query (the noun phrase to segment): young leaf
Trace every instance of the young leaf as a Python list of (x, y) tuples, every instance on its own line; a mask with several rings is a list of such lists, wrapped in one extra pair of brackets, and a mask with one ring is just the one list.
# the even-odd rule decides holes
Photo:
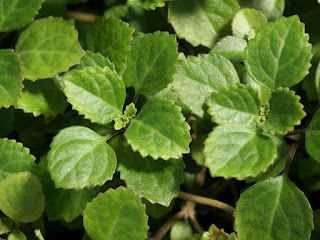
[(320, 61), (319, 64), (318, 64), (315, 76), (315, 84), (316, 90), (318, 97), (319, 102), (320, 100)]
[(50, 146), (51, 149), (48, 154), (48, 170), (50, 173), (52, 179), (55, 183), (56, 188), (73, 189), (81, 189), (85, 187), (91, 188), (95, 186), (104, 184), (106, 181), (111, 179), (115, 171), (116, 165), (116, 155), (110, 146), (105, 142), (105, 138), (88, 128), (80, 126), (71, 126), (60, 131), (54, 138)]
[(172, 1), (170, 0), (128, 0), (127, 3), (129, 5), (140, 5), (144, 8), (148, 10), (154, 10), (158, 7), (164, 7), (166, 1)]
[(0, 182), (0, 210), (6, 215), (12, 219), (18, 222), (26, 223), (35, 221), (39, 218), (44, 210), (45, 204), (45, 197), (43, 193), (41, 184), (38, 178), (34, 175), (29, 172), (20, 172), (12, 174)]
[(180, 189), (180, 185), (183, 181), (183, 172), (184, 164), (181, 159), (172, 159), (165, 161), (160, 159), (155, 161), (150, 157), (143, 158), (139, 153), (128, 152), (123, 158), (119, 165), (120, 177), (125, 181), (127, 186), (132, 187), (136, 193), (150, 201), (152, 203), (158, 203), (168, 207), (172, 199), (178, 195)]
[(130, 42), (132, 39), (132, 35), (134, 30), (126, 23), (114, 17), (106, 18), (102, 18), (95, 21), (90, 28), (87, 35), (87, 43), (88, 49), (94, 52), (100, 52), (103, 56), (108, 57), (115, 66), (116, 69), (119, 73), (124, 67), (124, 62), (126, 61), (127, 53), (130, 48)]
[(221, 124), (240, 124), (248, 126), (254, 126), (255, 122), (258, 117), (261, 104), (258, 94), (253, 88), (239, 84), (231, 85), (227, 88), (221, 88), (216, 92), (212, 93), (211, 97), (206, 102), (209, 108), (208, 112), (212, 117), (212, 121)]
[(119, 75), (115, 72), (106, 67), (102, 69), (98, 66), (92, 67), (94, 68), (87, 67), (82, 70), (74, 70), (70, 75), (66, 76), (63, 80), (65, 86), (63, 90), (74, 109), (91, 121), (96, 123), (105, 124), (109, 123), (114, 120), (117, 116), (122, 114), (122, 110), (124, 103), (126, 94), (125, 91), (125, 87)]
[(0, 0), (1, 11), (0, 18), (0, 32), (16, 30), (23, 27), (33, 20), (34, 17), (38, 12), (41, 7), (41, 5), (44, 0), (9, 0), (11, 1), (5, 0)]
[(226, 87), (234, 84), (240, 82), (238, 75), (231, 62), (219, 55), (215, 54), (206, 55), (202, 54), (197, 57), (189, 56), (186, 60), (178, 62), (177, 68), (172, 85), (173, 91), (179, 94), (179, 100), (191, 110), (191, 112), (199, 117), (203, 117), (205, 113), (205, 101), (210, 97), (211, 93), (222, 87)]
[(202, 45), (206, 47), (211, 48), (216, 40), (228, 34), (230, 30), (230, 24), (235, 14), (239, 8), (239, 6), (236, 0), (209, 0), (205, 1), (199, 0), (175, 0), (170, 3), (168, 20), (172, 25), (179, 37), (185, 39), (194, 46)]
[(35, 162), (35, 157), (31, 155), (29, 149), (25, 148), (22, 144), (17, 142), (14, 140), (4, 139), (0, 139), (0, 181), (4, 179), (8, 176), (14, 173), (17, 173), (23, 171), (32, 171), (34, 170), (36, 166), (34, 162)]
[(270, 107), (270, 111), (269, 115), (266, 120), (262, 126), (263, 130), (272, 134), (276, 133), (283, 134), (287, 131), (293, 130), (294, 126), (300, 124), (301, 120), (305, 117), (306, 114), (303, 110), (303, 105), (299, 102), (300, 98), (299, 96), (295, 95), (294, 91), (291, 91), (287, 88), (279, 88), (272, 92), (270, 102), (269, 100)]
[(236, 210), (234, 214), (235, 218), (235, 229), (240, 240), (245, 239), (261, 239), (265, 240), (284, 239), (293, 239), (306, 240), (310, 238), (310, 234), (313, 227), (312, 218), (312, 210), (308, 201), (304, 194), (285, 176), (281, 176), (269, 179), (258, 183), (254, 185), (241, 194), (240, 198), (237, 204)]
[(312, 158), (320, 163), (320, 110), (318, 109), (316, 113), (313, 117), (312, 120), (307, 128), (305, 136), (306, 140), (305, 144), (306, 146), (306, 150), (307, 152)]
[(128, 55), (127, 68), (123, 75), (124, 81), (127, 86), (132, 84), (135, 89), (136, 94), (153, 95), (166, 87), (173, 79), (173, 75), (176, 69), (176, 63), (178, 58), (177, 43), (174, 36), (170, 35), (166, 32), (154, 32), (156, 33), (146, 35), (141, 39), (138, 40), (132, 47)]
[(103, 56), (99, 53), (95, 53), (88, 50), (87, 50), (84, 55), (81, 59), (80, 63), (73, 68), (72, 70), (82, 70), (86, 67), (93, 67), (97, 65), (98, 66), (102, 68), (106, 67), (110, 69), (111, 70), (115, 70), (114, 64), (106, 57)]
[(17, 108), (24, 110), (26, 112), (33, 113), (35, 117), (41, 114), (47, 117), (51, 116), (55, 116), (64, 112), (68, 105), (67, 101), (65, 96), (56, 83), (51, 79), (45, 79), (43, 80), (34, 82), (28, 81), (24, 81), (24, 87), (22, 91), (22, 95), (19, 101)]
[(10, 105), (16, 105), (21, 94), (23, 77), (22, 70), (22, 65), (20, 60), (17, 54), (13, 50), (7, 49), (1, 49), (0, 52), (0, 97), (1, 95), (0, 102), (0, 107), (7, 107)]
[(293, 16), (288, 18), (282, 18), (273, 23), (270, 23), (257, 34), (255, 38), (248, 42), (248, 46), (245, 51), (245, 57), (244, 62), (247, 70), (251, 77), (257, 82), (262, 85), (272, 89), (280, 87), (289, 87), (294, 85), (301, 81), (308, 73), (308, 69), (310, 68), (310, 61), (312, 56), (311, 51), (311, 44), (308, 43), (309, 36), (304, 31), (304, 24), (302, 24), (297, 16)]
[(22, 231), (18, 230), (14, 230), (14, 231), (10, 233), (7, 239), (8, 240), (27, 240), (26, 236), (25, 235)]
[(188, 220), (181, 220), (179, 221), (177, 221), (172, 227), (170, 231), (170, 240), (177, 240), (188, 239), (193, 236), (194, 232), (192, 227)]
[(204, 153), (205, 155), (205, 164), (209, 169), (212, 176), (221, 176), (225, 178), (229, 178), (234, 177), (239, 180), (242, 180), (247, 177), (251, 176), (255, 176), (262, 171), (266, 170), (268, 166), (274, 162), (277, 154), (275, 143), (269, 138), (257, 132), (254, 128), (250, 128), (243, 125), (221, 125), (213, 129), (205, 143)]
[(5, 217), (0, 217), (0, 235), (7, 234), (14, 230), (15, 227), (14, 226), (15, 223), (14, 222), (12, 219)]
[(189, 143), (192, 141), (189, 133), (190, 127), (185, 121), (185, 119), (181, 113), (180, 108), (174, 105), (170, 100), (160, 99), (154, 99), (146, 103), (136, 117), (132, 121), (124, 135), (134, 151), (139, 151), (143, 157), (150, 156), (155, 159), (162, 158), (167, 161), (170, 158), (180, 158), (182, 154), (189, 152)]
[(111, 189), (104, 193), (100, 193), (91, 203), (88, 203), (84, 212), (84, 227), (89, 236), (93, 239), (100, 240), (110, 239), (115, 240), (131, 239), (140, 240), (146, 239), (147, 229), (148, 231), (147, 218), (144, 211), (144, 207), (141, 202), (139, 196), (137, 196), (131, 188), (126, 188), (120, 187), (115, 190)]

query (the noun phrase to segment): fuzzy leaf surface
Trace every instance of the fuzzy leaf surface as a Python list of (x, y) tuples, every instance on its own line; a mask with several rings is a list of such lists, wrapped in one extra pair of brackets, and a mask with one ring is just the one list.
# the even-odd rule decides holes
[(167, 161), (160, 159), (155, 161), (150, 157), (143, 158), (138, 152), (129, 152), (122, 160), (119, 165), (120, 177), (125, 181), (127, 186), (132, 187), (136, 193), (150, 201), (152, 203), (158, 203), (168, 207), (172, 199), (178, 195), (180, 189), (180, 185), (183, 181), (184, 177), (183, 172), (184, 164), (181, 159), (171, 159)]
[(125, 91), (125, 87), (122, 80), (116, 72), (106, 67), (101, 69), (98, 65), (92, 68), (87, 67), (82, 70), (74, 70), (70, 75), (66, 76), (63, 80), (65, 86), (63, 90), (74, 109), (91, 121), (96, 123), (105, 124), (109, 123), (119, 115), (121, 115), (126, 95)]
[(154, 95), (167, 86), (173, 79), (173, 75), (176, 69), (176, 64), (178, 57), (178, 52), (177, 50), (178, 44), (175, 39), (175, 35), (170, 35), (165, 32), (154, 32), (156, 33), (146, 35), (141, 39), (138, 40), (132, 47), (128, 55), (127, 66), (123, 76), (125, 84), (130, 85), (132, 84), (135, 89), (136, 93), (147, 95)]
[(313, 227), (312, 210), (310, 205), (305, 195), (285, 176), (280, 176), (278, 177), (259, 182), (251, 187), (241, 194), (240, 198), (236, 205), (236, 210), (234, 214), (235, 218), (235, 227), (239, 240), (254, 239), (268, 240), (281, 239), (297, 239), (306, 240), (310, 238), (310, 234)]
[(310, 61), (312, 56), (311, 51), (311, 44), (308, 43), (309, 37), (304, 31), (304, 24), (302, 24), (297, 16), (293, 16), (287, 18), (283, 17), (275, 22), (269, 24), (257, 34), (255, 38), (248, 42), (248, 46), (245, 51), (245, 56), (244, 63), (249, 74), (255, 81), (264, 86), (273, 89), (280, 87), (291, 87), (299, 82), (308, 74), (308, 70), (311, 66)]
[(81, 59), (80, 63), (73, 68), (73, 70), (82, 70), (86, 67), (93, 67), (97, 65), (98, 66), (102, 68), (106, 67), (112, 70), (115, 70), (114, 64), (106, 57), (105, 57), (99, 53), (95, 53), (91, 51), (87, 50), (84, 55)]
[(180, 158), (182, 154), (189, 152), (189, 143), (192, 141), (189, 133), (190, 127), (185, 121), (185, 119), (181, 113), (181, 109), (173, 104), (172, 101), (163, 99), (155, 99), (147, 102), (142, 108), (136, 117), (132, 121), (124, 135), (134, 151), (139, 151), (143, 157), (150, 156), (155, 159), (162, 158), (167, 161), (170, 158)]
[(20, 34), (16, 47), (16, 51), (19, 55), (23, 63), (24, 78), (34, 81), (38, 79), (50, 78), (57, 74), (68, 70), (72, 66), (78, 63), (84, 53), (78, 41), (78, 34), (73, 25), (69, 22), (59, 18), (47, 17), (49, 18), (40, 19), (33, 22)]
[(135, 194), (131, 188), (126, 188), (120, 187), (115, 190), (110, 189), (104, 193), (100, 193), (91, 203), (88, 203), (84, 213), (84, 227), (89, 236), (93, 239), (98, 240), (107, 240), (105, 239), (119, 240), (128, 239), (143, 240), (147, 238), (148, 225), (147, 224), (147, 217), (145, 214), (145, 209), (141, 201), (139, 196)]
[(216, 44), (212, 50), (211, 53), (216, 53), (221, 55), (226, 58), (230, 61), (235, 62), (242, 62), (244, 57), (244, 50), (247, 45), (247, 42), (243, 39), (236, 36), (227, 36), (227, 37), (220, 39)]
[(23, 79), (22, 66), (21, 62), (17, 54), (13, 50), (7, 49), (1, 49), (0, 52), (0, 97), (1, 95), (0, 102), (0, 107), (7, 107), (10, 105), (16, 105), (21, 94), (22, 87), (23, 87), (22, 83)]
[(127, 3), (129, 5), (139, 5), (146, 9), (147, 10), (154, 10), (158, 7), (164, 7), (166, 1), (172, 1), (170, 0), (128, 0)]
[(226, 35), (230, 32), (230, 25), (235, 14), (238, 10), (239, 6), (236, 0), (209, 0), (205, 1), (201, 0), (175, 0), (170, 3), (169, 8), (169, 14), (168, 19), (179, 37), (185, 39), (194, 46), (202, 45), (206, 47), (211, 48), (216, 40)]
[(259, 115), (259, 111), (261, 106), (261, 102), (256, 91), (252, 87), (239, 84), (231, 85), (227, 88), (221, 88), (216, 92), (212, 93), (211, 97), (206, 102), (209, 108), (208, 112), (212, 117), (212, 121), (221, 124), (239, 124), (249, 126), (254, 126), (255, 122)]
[(205, 142), (204, 155), (205, 153), (205, 164), (209, 169), (212, 176), (221, 176), (225, 178), (229, 178), (234, 177), (239, 180), (242, 180), (247, 177), (251, 176), (255, 176), (260, 172), (266, 170), (268, 166), (272, 164), (275, 160), (277, 153), (276, 145), (271, 139), (259, 133), (255, 129), (240, 125), (221, 125), (214, 128)]
[(177, 70), (174, 76), (174, 79), (172, 83), (172, 87), (173, 91), (179, 94), (179, 100), (190, 109), (192, 113), (199, 117), (203, 117), (205, 113), (205, 101), (210, 97), (211, 93), (222, 87), (226, 87), (234, 84), (240, 81), (237, 73), (231, 62), (225, 58), (217, 54), (211, 54), (207, 55), (201, 54), (197, 57), (190, 56), (185, 60), (179, 61), (177, 65)]
[(50, 173), (52, 179), (55, 183), (56, 188), (73, 189), (81, 189), (85, 187), (102, 186), (106, 181), (111, 179), (115, 171), (116, 165), (116, 155), (110, 146), (105, 142), (105, 138), (88, 128), (80, 126), (72, 126), (62, 130), (55, 136), (53, 141), (50, 146), (51, 149), (48, 154), (48, 170)]
[(307, 128), (305, 137), (306, 139), (306, 143), (305, 141), (307, 153), (312, 157), (312, 158), (320, 163), (320, 110), (318, 109), (312, 120)]
[(25, 223), (32, 222), (38, 219), (41, 215), (44, 210), (45, 204), (45, 197), (43, 193), (41, 184), (39, 180), (36, 176), (29, 172), (18, 172), (10, 175), (0, 182), (0, 210), (6, 215), (15, 221)]

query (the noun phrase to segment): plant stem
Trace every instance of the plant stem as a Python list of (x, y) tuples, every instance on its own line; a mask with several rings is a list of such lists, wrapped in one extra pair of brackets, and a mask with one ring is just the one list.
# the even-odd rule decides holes
[(305, 133), (306, 129), (307, 128), (304, 128), (295, 130), (291, 131), (288, 131), (284, 136), (298, 135), (303, 134)]
[(298, 142), (294, 142), (291, 146), (289, 152), (286, 164), (284, 169), (282, 173), (284, 175), (288, 175), (289, 170), (293, 159), (296, 151), (298, 147), (301, 142), (299, 140)]
[(91, 23), (95, 21), (97, 19), (101, 17), (99, 16), (94, 14), (81, 12), (75, 11), (68, 11), (67, 14), (68, 17), (82, 22)]
[(137, 102), (139, 98), (140, 94), (139, 93), (135, 93), (134, 97), (132, 102), (136, 105)]

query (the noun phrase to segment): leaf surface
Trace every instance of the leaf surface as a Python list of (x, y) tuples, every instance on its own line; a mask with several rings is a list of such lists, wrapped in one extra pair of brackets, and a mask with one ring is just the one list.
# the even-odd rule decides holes
[(242, 62), (244, 57), (244, 50), (247, 45), (247, 42), (243, 39), (236, 36), (228, 36), (226, 37), (221, 39), (216, 43), (214, 47), (211, 51), (211, 53), (216, 53), (221, 55), (226, 58), (230, 61), (235, 62)]
[(305, 135), (305, 137), (306, 143), (305, 141), (306, 149), (307, 153), (315, 160), (320, 163), (320, 110), (318, 109), (316, 113), (313, 117), (312, 120), (307, 128)]
[(166, 1), (172, 1), (170, 0), (128, 0), (127, 3), (129, 5), (139, 5), (148, 10), (154, 10), (158, 7), (164, 7)]

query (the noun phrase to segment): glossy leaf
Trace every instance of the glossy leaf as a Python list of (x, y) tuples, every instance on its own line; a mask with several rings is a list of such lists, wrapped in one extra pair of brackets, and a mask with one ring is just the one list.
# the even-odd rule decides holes
[(79, 62), (84, 52), (83, 52), (78, 41), (78, 34), (71, 23), (59, 18), (54, 18), (50, 17), (48, 18), (40, 19), (33, 22), (20, 34), (16, 47), (16, 51), (19, 55), (23, 63), (24, 78), (34, 81), (38, 79), (50, 78), (57, 74), (68, 70), (72, 66)]
[(184, 164), (181, 159), (172, 159), (165, 161), (160, 159), (155, 161), (150, 157), (143, 158), (139, 153), (128, 152), (123, 158), (119, 165), (118, 169), (120, 172), (120, 177), (125, 181), (126, 185), (133, 188), (136, 193), (150, 201), (152, 203), (158, 203), (168, 207), (172, 199), (178, 195), (180, 189), (180, 185), (183, 181), (183, 172)]
[(102, 69), (98, 65), (92, 68), (88, 67), (81, 70), (74, 70), (70, 75), (66, 76), (63, 80), (65, 87), (63, 90), (74, 109), (91, 121), (96, 123), (105, 124), (109, 123), (122, 113), (122, 109), (124, 104), (126, 94), (125, 91), (125, 87), (119, 75), (115, 72), (106, 67)]
[(91, 238), (97, 240), (103, 240), (107, 239), (118, 240), (128, 239), (143, 240), (147, 238), (146, 234), (148, 229), (147, 222), (147, 217), (144, 211), (144, 207), (141, 202), (139, 196), (137, 196), (131, 188), (126, 188), (120, 187), (115, 190), (111, 189), (104, 193), (100, 193), (91, 203), (88, 203), (84, 213), (84, 226), (86, 231)]
[(306, 132), (305, 137), (306, 142), (305, 143), (307, 152), (312, 158), (320, 163), (320, 110), (318, 109), (316, 113), (313, 117), (312, 120), (307, 128)]
[(143, 38), (138, 40), (132, 47), (128, 55), (127, 68), (123, 75), (124, 81), (127, 86), (132, 84), (135, 89), (136, 94), (153, 95), (166, 87), (173, 79), (173, 75), (176, 69), (176, 63), (178, 58), (177, 43), (174, 36), (170, 35), (166, 32), (159, 32), (159, 31), (152, 34), (146, 34)]
[(206, 102), (209, 108), (208, 112), (212, 117), (212, 121), (221, 124), (240, 124), (248, 126), (254, 126), (259, 114), (261, 103), (257, 92), (253, 88), (240, 84), (235, 85), (231, 85), (227, 88), (221, 88), (216, 92), (212, 93), (211, 97)]
[(312, 218), (312, 210), (308, 201), (304, 194), (285, 176), (281, 176), (269, 179), (258, 183), (254, 185), (241, 194), (240, 198), (237, 204), (236, 210), (234, 214), (235, 218), (235, 229), (237, 232), (239, 240), (252, 239), (270, 240), (279, 239), (294, 239), (305, 240), (310, 239), (310, 234), (313, 227)]
[(242, 62), (244, 57), (244, 50), (247, 45), (247, 43), (244, 39), (234, 36), (227, 36), (227, 37), (220, 39), (216, 44), (212, 50), (211, 53), (216, 53), (221, 55), (226, 58), (230, 61), (235, 62)]
[(22, 87), (23, 87), (22, 83), (23, 79), (22, 66), (21, 62), (17, 54), (13, 50), (7, 49), (1, 49), (0, 52), (0, 97), (1, 95), (0, 102), (0, 107), (7, 107), (10, 105), (16, 105), (21, 94)]
[(240, 125), (220, 125), (213, 130), (205, 142), (204, 155), (205, 153), (205, 164), (209, 169), (212, 177), (221, 176), (225, 178), (229, 178), (234, 177), (239, 180), (242, 180), (247, 177), (251, 176), (255, 176), (259, 173), (266, 170), (268, 166), (274, 162), (277, 154), (275, 143), (269, 138), (259, 133), (255, 129)]
[(310, 68), (311, 52), (311, 44), (308, 43), (309, 36), (304, 31), (304, 24), (302, 24), (297, 16), (293, 16), (288, 18), (282, 18), (273, 23), (269, 23), (266, 27), (257, 34), (255, 38), (248, 42), (248, 46), (245, 51), (245, 57), (244, 62), (247, 70), (251, 77), (257, 82), (262, 85), (272, 89), (280, 87), (289, 87), (294, 85), (301, 81), (308, 73), (308, 69)]
[(11, 1), (5, 0), (0, 0), (0, 7), (1, 5), (0, 12), (1, 10), (0, 19), (0, 32), (16, 30), (23, 27), (33, 20), (33, 19), (40, 9), (41, 5), (44, 0), (9, 0)]
[(85, 187), (91, 188), (98, 185), (103, 185), (106, 181), (111, 179), (115, 171), (116, 165), (116, 155), (110, 146), (105, 142), (105, 138), (88, 128), (80, 126), (72, 126), (62, 130), (55, 136), (53, 141), (50, 146), (51, 149), (48, 154), (48, 170), (50, 173), (52, 179), (55, 183), (56, 188), (73, 189), (81, 189)]
[(87, 43), (88, 49), (94, 52), (100, 52), (103, 56), (108, 57), (115, 66), (116, 70), (120, 71), (124, 68), (128, 50), (130, 49), (130, 42), (132, 39), (133, 30), (127, 23), (120, 20), (114, 17), (106, 18), (102, 18), (95, 21), (90, 28), (87, 35)]
[(43, 193), (41, 184), (38, 178), (34, 175), (29, 172), (20, 172), (12, 174), (0, 182), (0, 210), (6, 215), (12, 219), (18, 222), (26, 223), (34, 221), (40, 217), (44, 209), (45, 203), (45, 197)]
[(199, 0), (175, 0), (170, 3), (168, 20), (172, 25), (179, 38), (185, 39), (194, 46), (202, 45), (211, 48), (216, 40), (226, 35), (230, 32), (230, 25), (233, 18), (239, 7), (239, 6), (236, 0), (209, 0), (205, 1)]
[(4, 138), (6, 139), (0, 139), (0, 181), (4, 179), (11, 174), (20, 172), (25, 171), (32, 171), (36, 168), (35, 161), (35, 157), (31, 155), (29, 149), (24, 147), (21, 143), (14, 141), (16, 140), (11, 140)]
[(239, 82), (239, 77), (231, 62), (219, 55), (215, 54), (205, 55), (202, 54), (197, 57), (189, 56), (186, 60), (178, 62), (177, 69), (172, 84), (172, 88), (175, 93), (179, 94), (178, 98), (183, 104), (189, 108), (192, 113), (199, 117), (203, 117), (205, 113), (205, 101), (210, 97), (211, 93), (222, 87), (226, 87)]
[(170, 158), (180, 158), (182, 154), (189, 152), (189, 143), (192, 141), (189, 133), (190, 127), (185, 121), (185, 119), (181, 113), (180, 108), (174, 105), (171, 101), (163, 99), (154, 99), (146, 103), (135, 118), (132, 121), (124, 135), (134, 151), (139, 151), (143, 157), (150, 156), (155, 159), (162, 158), (167, 161)]
[(148, 10), (154, 10), (158, 7), (164, 7), (166, 1), (172, 1), (170, 0), (128, 0), (127, 3), (129, 5), (139, 5)]

